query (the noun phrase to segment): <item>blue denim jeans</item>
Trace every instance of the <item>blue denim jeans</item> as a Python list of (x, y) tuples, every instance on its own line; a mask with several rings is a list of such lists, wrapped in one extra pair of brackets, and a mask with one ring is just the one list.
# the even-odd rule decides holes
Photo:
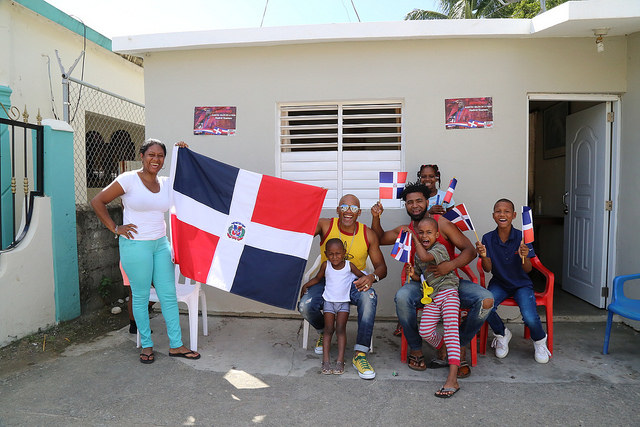
[[(377, 296), (373, 288), (360, 293), (352, 283), (350, 294), (350, 303), (357, 306), (358, 316), (358, 327), (356, 341), (354, 348), (355, 351), (368, 352), (371, 341), (377, 305)], [(322, 296), (324, 291), (325, 283), (324, 279), (319, 283), (310, 287), (305, 295), (302, 296), (299, 302), (298, 307), (300, 313), (310, 324), (314, 328), (321, 334), (324, 329), (324, 319), (322, 311), (324, 300)]]
[(520, 309), (524, 323), (530, 330), (531, 338), (535, 341), (543, 339), (546, 335), (541, 323), (537, 310), (534, 291), (531, 287), (522, 287), (509, 290), (505, 289), (499, 284), (489, 284), (488, 290), (493, 294), (494, 302), (494, 306), (487, 320), (494, 333), (500, 335), (504, 335), (505, 331), (505, 327), (503, 322), (495, 310), (507, 297), (513, 297)]
[[(460, 280), (458, 292), (462, 309), (468, 310), (468, 314), (460, 325), (460, 343), (461, 347), (467, 346), (485, 321), (492, 309), (482, 309), (483, 300), (493, 298), (490, 291), (468, 280)], [(420, 283), (412, 280), (397, 291), (395, 298), (397, 316), (401, 325), (410, 350), (422, 350), (422, 339), (418, 332), (418, 325), (416, 309), (423, 307), (420, 301), (423, 295)]]

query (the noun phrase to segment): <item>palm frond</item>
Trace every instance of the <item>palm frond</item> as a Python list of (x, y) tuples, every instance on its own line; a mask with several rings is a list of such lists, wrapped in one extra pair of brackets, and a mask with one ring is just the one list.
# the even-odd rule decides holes
[(446, 19), (450, 18), (447, 15), (437, 12), (419, 9), (414, 9), (405, 16), (404, 20), (425, 20)]

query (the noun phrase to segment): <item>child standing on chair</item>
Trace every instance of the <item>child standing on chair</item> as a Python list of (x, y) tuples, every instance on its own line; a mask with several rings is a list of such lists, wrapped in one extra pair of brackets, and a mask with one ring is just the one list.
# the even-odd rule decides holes
[[(333, 238), (327, 241), (325, 248), (326, 261), (321, 264), (317, 275), (302, 287), (301, 294), (305, 293), (308, 288), (317, 284), (324, 278), (326, 283), (323, 295), (324, 301), (324, 343), (322, 369), (322, 374), (334, 374), (339, 375), (344, 373), (344, 355), (346, 347), (346, 326), (350, 309), (350, 292), (352, 284), (357, 277), (365, 275), (346, 259), (346, 251), (342, 240), (338, 238)], [(336, 333), (338, 346), (338, 355), (334, 368), (330, 362), (330, 349), (334, 329)]]
[[(450, 260), (447, 250), (443, 244), (437, 242), (439, 235), (438, 223), (434, 218), (426, 217), (417, 224), (417, 235), (407, 227), (405, 231), (411, 232), (413, 244), (416, 248), (415, 265), (407, 264), (407, 273), (413, 280), (421, 282), (421, 274), (425, 279), (427, 284), (432, 290), (422, 300), (424, 305), (419, 330), (420, 336), (436, 349), (440, 349), (442, 345), (446, 344), (449, 366), (449, 373), (445, 384), (435, 393), (436, 397), (449, 398), (459, 390), (457, 375), (460, 363), (459, 317), (460, 303), (458, 292), (459, 280), (453, 271), (443, 276), (438, 276), (429, 268)], [(444, 337), (436, 331), (436, 327), (442, 317), (444, 328)]]
[(494, 296), (494, 307), (487, 320), (495, 336), (492, 345), (495, 349), (496, 358), (505, 358), (509, 351), (509, 344), (512, 334), (505, 326), (495, 310), (507, 297), (513, 297), (520, 309), (524, 323), (530, 330), (531, 337), (534, 342), (534, 358), (539, 363), (547, 363), (550, 355), (547, 346), (547, 336), (542, 326), (537, 310), (533, 284), (528, 274), (532, 269), (530, 258), (535, 256), (532, 245), (524, 243), (522, 232), (511, 225), (516, 216), (514, 205), (509, 199), (500, 199), (494, 204), (493, 218), (497, 225), (496, 229), (484, 235), (481, 242), (476, 242), (476, 248), (484, 271), (493, 273), (488, 288)]

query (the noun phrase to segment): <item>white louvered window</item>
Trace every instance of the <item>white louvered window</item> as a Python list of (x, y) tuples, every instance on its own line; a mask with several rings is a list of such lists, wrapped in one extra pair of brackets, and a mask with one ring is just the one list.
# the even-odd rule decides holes
[[(374, 102), (368, 103), (296, 104), (280, 105), (280, 141), (279, 158), (280, 176), (285, 179), (328, 188), (324, 208), (334, 208), (342, 195), (352, 193), (360, 199), (362, 208), (366, 209), (378, 200), (379, 171), (403, 171), (403, 157), (402, 104), (398, 102)], [(399, 207), (401, 203), (394, 201), (385, 201), (385, 207)]]

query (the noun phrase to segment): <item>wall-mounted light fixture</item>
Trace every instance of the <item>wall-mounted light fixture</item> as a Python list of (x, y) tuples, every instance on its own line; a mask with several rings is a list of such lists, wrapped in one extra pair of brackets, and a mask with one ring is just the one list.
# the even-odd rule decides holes
[(609, 28), (597, 28), (593, 30), (594, 34), (595, 37), (596, 35), (595, 45), (596, 43), (596, 49), (598, 53), (602, 53), (604, 51), (604, 47), (603, 36), (605, 36), (608, 34)]

